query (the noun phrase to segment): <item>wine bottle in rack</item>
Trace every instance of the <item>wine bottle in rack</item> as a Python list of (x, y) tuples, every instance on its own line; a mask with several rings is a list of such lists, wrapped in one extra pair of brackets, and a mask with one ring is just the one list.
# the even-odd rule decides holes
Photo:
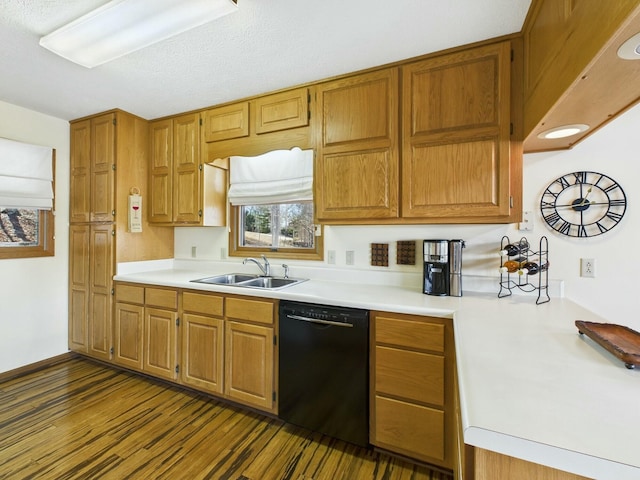
[(499, 268), (500, 273), (514, 273), (518, 271), (526, 261), (523, 259), (512, 259), (504, 262), (504, 264)]
[(522, 253), (529, 249), (529, 244), (527, 240), (523, 238), (518, 243), (505, 245), (502, 250), (499, 251), (500, 256), (504, 256), (513, 257)]
[(549, 266), (549, 262), (548, 260), (543, 264), (541, 265), (538, 263), (530, 261), (523, 263), (521, 269), (517, 272), (521, 275), (535, 275), (539, 273), (547, 270)]

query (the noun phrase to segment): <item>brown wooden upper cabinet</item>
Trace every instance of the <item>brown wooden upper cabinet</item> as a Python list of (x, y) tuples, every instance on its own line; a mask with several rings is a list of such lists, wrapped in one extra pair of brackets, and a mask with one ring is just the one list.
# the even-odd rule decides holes
[(309, 105), (310, 101), (307, 87), (299, 89), (257, 98), (255, 101), (256, 117), (255, 124), (255, 130), (257, 134), (262, 134), (305, 126), (309, 124)]
[[(640, 74), (640, 62), (623, 59), (617, 55), (618, 48), (640, 30), (640, 2), (636, 0), (619, 0), (604, 3), (596, 0), (534, 0), (523, 29), (525, 53), (524, 80), (524, 147), (526, 152), (544, 151), (570, 148), (578, 142), (638, 102), (640, 95), (637, 85)], [(590, 125), (588, 130), (563, 138), (538, 138), (539, 134), (549, 129), (577, 123)]]
[(430, 219), (438, 221), (508, 217), (510, 209), (510, 70), (510, 42), (496, 44), (468, 49), (403, 66), (402, 115), (403, 120), (402, 195), (402, 216), (406, 218)]
[[(200, 153), (201, 137), (199, 112), (150, 122), (150, 177), (149, 182), (150, 194), (149, 221), (156, 224), (173, 225), (224, 225), (226, 221), (226, 170), (203, 164)], [(206, 216), (205, 211), (214, 212)]]
[(274, 150), (298, 147), (304, 149), (313, 148), (310, 120), (314, 89), (312, 86), (293, 89), (219, 107), (208, 109), (202, 112), (202, 155), (205, 163), (231, 156), (254, 156)]
[(398, 145), (398, 107), (399, 77), (397, 68), (391, 68), (320, 84), (317, 94), (318, 151), (315, 172), (315, 199), (318, 219), (322, 221), (343, 220), (364, 220), (396, 218), (399, 212), (398, 201), (399, 150)]
[(70, 223), (93, 222), (110, 222), (114, 220), (115, 213), (114, 194), (115, 146), (115, 113), (108, 113), (71, 124), (71, 150), (70, 161), (71, 177)]
[(241, 102), (235, 104), (209, 109), (203, 112), (203, 133), (204, 141), (208, 143), (249, 136), (249, 102)]

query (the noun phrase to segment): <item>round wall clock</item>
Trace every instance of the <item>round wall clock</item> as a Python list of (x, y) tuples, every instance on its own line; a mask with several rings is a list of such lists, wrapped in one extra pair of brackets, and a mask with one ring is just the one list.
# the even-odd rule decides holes
[(564, 175), (553, 181), (545, 190), (541, 198), (540, 207), (543, 218), (549, 227), (564, 235), (572, 237), (591, 237), (607, 232), (617, 225), (623, 217), (626, 209), (626, 197), (622, 188), (616, 181), (604, 174), (587, 171), (580, 171)]

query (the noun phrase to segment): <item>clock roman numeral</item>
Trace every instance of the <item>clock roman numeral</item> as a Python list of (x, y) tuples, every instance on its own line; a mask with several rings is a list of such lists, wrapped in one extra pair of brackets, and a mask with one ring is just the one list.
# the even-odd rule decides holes
[(613, 199), (608, 203), (613, 207), (626, 206), (626, 200), (622, 199)]
[(588, 173), (583, 171), (581, 172), (574, 172), (573, 174), (575, 178), (575, 180), (574, 184), (581, 184), (586, 182), (587, 174)]
[(609, 186), (605, 188), (604, 187), (604, 191), (608, 193), (618, 188), (620, 188), (618, 184), (613, 184)]
[(578, 237), (586, 237), (587, 235), (586, 227), (583, 225), (579, 225), (578, 228)]
[(599, 222), (596, 222), (596, 224), (598, 228), (600, 231), (600, 233), (604, 233), (608, 231), (609, 229), (603, 225)]
[(541, 203), (541, 209), (545, 210), (548, 209), (555, 209), (555, 203), (551, 202), (543, 201)]
[(561, 233), (567, 235), (569, 234), (571, 227), (572, 224), (566, 221), (563, 221), (559, 227), (556, 230)]
[(561, 177), (556, 180), (556, 181), (558, 184), (559, 182), (563, 189), (568, 187), (571, 185), (565, 177)]
[(608, 211), (610, 212), (607, 212), (606, 217), (617, 223), (618, 222), (622, 219), (622, 215), (612, 212)]
[(560, 219), (560, 215), (556, 212), (554, 212), (544, 217), (545, 221), (551, 226), (553, 227)]

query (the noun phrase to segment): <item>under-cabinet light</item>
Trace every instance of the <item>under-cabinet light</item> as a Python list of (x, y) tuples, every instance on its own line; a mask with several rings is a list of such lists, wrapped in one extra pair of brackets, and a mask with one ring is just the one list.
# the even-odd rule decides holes
[(566, 125), (546, 130), (538, 134), (538, 138), (545, 139), (555, 139), (568, 137), (585, 131), (591, 128), (585, 124), (572, 124), (570, 125)]
[(617, 54), (621, 59), (636, 60), (640, 59), (640, 32), (631, 37), (622, 44), (617, 51)]
[(40, 45), (73, 62), (88, 68), (97, 66), (196, 27), (233, 12), (237, 10), (237, 2), (233, 0), (113, 0), (108, 3), (41, 38)]

